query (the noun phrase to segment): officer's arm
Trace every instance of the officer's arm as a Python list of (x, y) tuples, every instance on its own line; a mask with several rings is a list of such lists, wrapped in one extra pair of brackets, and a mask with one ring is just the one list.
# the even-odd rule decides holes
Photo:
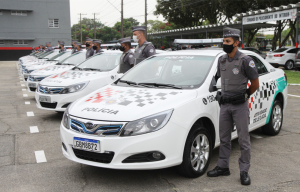
[(130, 55), (128, 57), (128, 61), (131, 67), (131, 69), (134, 65), (134, 55), (130, 53)]
[(250, 80), (251, 84), (249, 88), (250, 94), (251, 96), (259, 87), (259, 78), (255, 78), (257, 79)]

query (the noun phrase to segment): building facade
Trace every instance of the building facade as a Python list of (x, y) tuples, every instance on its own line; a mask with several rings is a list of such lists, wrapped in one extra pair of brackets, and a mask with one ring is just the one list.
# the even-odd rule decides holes
[(0, 60), (15, 60), (31, 52), (32, 47), (37, 47), (41, 44), (45, 45), (46, 42), (51, 42), (53, 47), (58, 45), (58, 40), (65, 41), (65, 45), (71, 45), (71, 34), (70, 11), (70, 4), (69, 0), (0, 0)]

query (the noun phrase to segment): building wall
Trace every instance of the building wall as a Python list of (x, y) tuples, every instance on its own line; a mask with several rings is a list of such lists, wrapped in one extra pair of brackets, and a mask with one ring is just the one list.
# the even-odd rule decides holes
[[(71, 34), (70, 11), (70, 5), (69, 0), (0, 0), (0, 10), (2, 11), (2, 15), (0, 12), (0, 50), (9, 50), (13, 51), (12, 47), (15, 51), (17, 47), (20, 47), (20, 50), (26, 48), (36, 47), (40, 44), (44, 44), (47, 42), (52, 42), (52, 46), (58, 46), (58, 40), (64, 40), (66, 45), (71, 45)], [(48, 19), (59, 19), (59, 28), (49, 28), (48, 23)], [(27, 16), (21, 16), (11, 15), (11, 10), (22, 10), (27, 11)], [(15, 45), (13, 40), (27, 40), (28, 45)], [(4, 60), (3, 57), (0, 56), (0, 60)]]

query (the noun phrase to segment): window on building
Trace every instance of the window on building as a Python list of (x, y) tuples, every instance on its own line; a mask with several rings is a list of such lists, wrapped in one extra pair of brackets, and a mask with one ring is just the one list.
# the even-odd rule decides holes
[(3, 45), (4, 44), (4, 40), (0, 40), (0, 45)]
[(15, 45), (27, 45), (28, 43), (28, 41), (26, 40), (14, 40), (13, 43)]
[(22, 11), (14, 10), (16, 11), (11, 11), (11, 15), (22, 16), (27, 16), (27, 11)]
[(59, 19), (49, 19), (48, 22), (48, 27), (51, 28), (59, 28)]

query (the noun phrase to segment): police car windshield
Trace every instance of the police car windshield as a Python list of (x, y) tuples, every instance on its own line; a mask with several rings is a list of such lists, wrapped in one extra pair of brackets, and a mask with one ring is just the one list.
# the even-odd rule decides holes
[(201, 86), (205, 79), (210, 69), (215, 58), (214, 56), (198, 56), (192, 55), (188, 56), (159, 56), (153, 57), (139, 64), (123, 76), (117, 85), (124, 86), (132, 86), (125, 83), (125, 81), (134, 82), (138, 85), (144, 86), (151, 87), (151, 83), (153, 88), (158, 87), (154, 85), (160, 84), (171, 85), (173, 86), (165, 86), (165, 88), (179, 87), (183, 89), (193, 89)]
[[(62, 59), (62, 57), (60, 56), (67, 55), (67, 52), (63, 52), (61, 53), (60, 53), (54, 56), (49, 59), (51, 61), (57, 61)], [(65, 56), (64, 58), (66, 58)]]
[(113, 69), (119, 65), (120, 57), (122, 53), (103, 53), (94, 56), (77, 66), (77, 67), (82, 69), (85, 70), (92, 70), (109, 71)]
[(72, 64), (73, 65), (77, 65), (83, 62), (86, 58), (86, 56), (84, 52), (78, 52), (80, 53), (75, 53), (63, 60), (59, 62), (60, 64), (64, 65), (68, 65)]

